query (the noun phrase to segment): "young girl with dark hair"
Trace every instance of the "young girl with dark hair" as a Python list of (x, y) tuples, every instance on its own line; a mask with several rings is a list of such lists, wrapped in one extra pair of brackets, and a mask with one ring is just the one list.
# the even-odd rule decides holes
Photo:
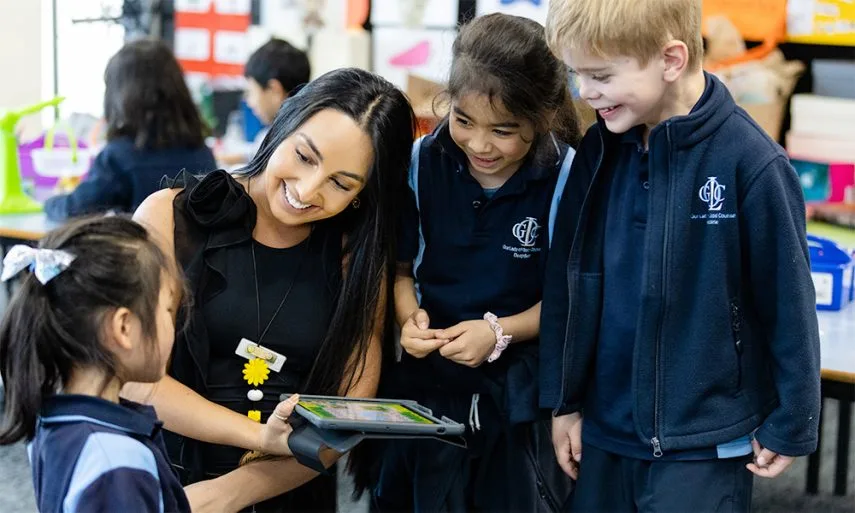
[(160, 40), (142, 39), (127, 44), (109, 60), (105, 73), (104, 115), (107, 126), (107, 144), (95, 158), (84, 181), (72, 193), (51, 198), (44, 204), (47, 215), (54, 220), (111, 210), (131, 213), (147, 196), (156, 191), (163, 175), (174, 176), (182, 170), (201, 174), (217, 168), (214, 157), (204, 141), (207, 130), (192, 99), (180, 67), (169, 47)]
[(567, 143), (575, 144), (580, 136), (569, 94), (567, 68), (548, 51), (542, 26), (528, 19), (495, 13), (474, 20), (461, 29), (452, 47), (453, 58), (447, 92), (451, 112), (433, 133), (415, 142), (409, 180), (411, 201), (403, 211), (395, 292), (397, 321), (401, 328), (402, 359), (393, 371), (387, 394), (415, 399), (442, 415), (468, 421), (467, 450), (436, 442), (392, 442), (387, 445), (375, 493), (375, 506), (381, 511), (558, 511), (568, 494), (570, 481), (558, 468), (551, 447), (549, 416), (537, 408), (539, 316), (544, 264), (557, 207), (575, 152)]
[[(89, 511), (151, 511), (190, 512), (190, 506), (167, 457), (158, 420), (152, 407), (119, 400), (119, 391), (127, 381), (153, 382), (162, 378), (175, 337), (175, 314), (183, 298), (179, 272), (141, 225), (117, 216), (75, 221), (49, 234), (38, 248), (14, 246), (3, 259), (3, 281), (30, 269), (11, 301), (0, 326), (0, 370), (6, 389), (0, 444), (10, 444), (26, 438), (39, 511), (46, 513)], [(271, 437), (281, 438), (290, 428), (276, 416), (267, 430)], [(280, 406), (279, 415), (286, 419), (295, 405), (293, 400)]]

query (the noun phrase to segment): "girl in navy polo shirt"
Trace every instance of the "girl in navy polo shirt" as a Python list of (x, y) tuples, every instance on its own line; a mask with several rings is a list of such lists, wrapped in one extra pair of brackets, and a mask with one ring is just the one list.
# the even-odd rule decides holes
[[(48, 235), (38, 249), (15, 245), (3, 259), (3, 282), (30, 268), (10, 303), (0, 327), (0, 369), (6, 393), (0, 444), (7, 445), (27, 438), (38, 509), (41, 513), (90, 511), (190, 512), (190, 505), (165, 453), (159, 422), (152, 407), (119, 400), (119, 390), (126, 381), (154, 382), (163, 377), (173, 342), (175, 313), (183, 295), (179, 274), (141, 225), (117, 216), (75, 221)], [(283, 435), (291, 429), (279, 418), (266, 426), (271, 435)], [(285, 419), (293, 407), (294, 398), (276, 410)]]
[(538, 329), (544, 265), (554, 214), (575, 152), (565, 144), (578, 142), (579, 131), (569, 93), (566, 67), (549, 52), (541, 25), (525, 18), (495, 14), (475, 19), (461, 29), (453, 47), (453, 58), (447, 93), (450, 104), (450, 115), (430, 134), (415, 143), (409, 181), (412, 195), (409, 209), (402, 216), (398, 275), (395, 286), (396, 313), (401, 332), (402, 358), (391, 373), (386, 394), (414, 398), (440, 414), (468, 422), (466, 450), (437, 442), (395, 442), (387, 444), (374, 494), (375, 508), (385, 511), (557, 511), (565, 501), (571, 485), (555, 463), (547, 415), (537, 410)]

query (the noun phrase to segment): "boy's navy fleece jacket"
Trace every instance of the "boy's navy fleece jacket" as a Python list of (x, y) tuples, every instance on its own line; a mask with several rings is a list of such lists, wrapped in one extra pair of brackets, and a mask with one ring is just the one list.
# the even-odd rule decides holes
[[(709, 99), (688, 116), (671, 118), (652, 129), (649, 139), (651, 194), (644, 248), (637, 248), (643, 263), (641, 303), (633, 357), (634, 427), (640, 439), (653, 446), (657, 440), (663, 451), (712, 447), (752, 432), (764, 447), (787, 456), (805, 455), (816, 450), (820, 402), (819, 338), (805, 227), (805, 207), (800, 183), (785, 154), (734, 101), (722, 83), (708, 74), (705, 86), (712, 89)], [(587, 132), (576, 158), (559, 207), (552, 247), (548, 258), (541, 319), (541, 406), (562, 414), (581, 411), (593, 364), (602, 309), (604, 219), (611, 160), (618, 152), (619, 138), (598, 123)]]

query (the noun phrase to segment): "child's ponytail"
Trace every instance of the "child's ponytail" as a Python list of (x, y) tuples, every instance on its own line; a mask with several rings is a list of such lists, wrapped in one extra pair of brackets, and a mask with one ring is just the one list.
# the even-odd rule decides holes
[(48, 235), (42, 242), (42, 248), (58, 249), (73, 256), (73, 261), (57, 273), (54, 267), (52, 277), (43, 283), (37, 277), (38, 271), (24, 276), (20, 288), (11, 300), (0, 326), (0, 371), (5, 389), (5, 402), (0, 437), (0, 446), (34, 437), (38, 414), (46, 398), (60, 392), (74, 369), (96, 368), (111, 376), (117, 373), (112, 355), (102, 344), (104, 318), (117, 308), (126, 307), (139, 317), (145, 335), (153, 341), (156, 335), (156, 311), (163, 272), (176, 273), (174, 264), (169, 263), (143, 227), (128, 219), (115, 216), (74, 221)]
[(0, 328), (0, 367), (5, 390), (5, 408), (0, 436), (0, 445), (12, 444), (24, 438), (29, 439), (34, 435), (36, 419), (45, 396), (54, 393), (61, 378), (55, 356), (49, 347), (39, 347), (45, 342), (44, 334), (51, 322), (50, 305), (42, 285), (33, 275), (24, 278), (21, 288), (10, 302)]

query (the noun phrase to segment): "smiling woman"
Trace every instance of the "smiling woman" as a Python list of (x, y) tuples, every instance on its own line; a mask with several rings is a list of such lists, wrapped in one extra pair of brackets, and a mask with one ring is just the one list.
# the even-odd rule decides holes
[[(264, 191), (249, 188), (250, 195), (258, 198), (256, 203), (267, 211), (269, 221), (284, 226), (301, 226), (304, 230), (311, 227), (308, 223), (333, 216), (341, 212), (356, 199), (357, 195), (367, 182), (373, 155), (373, 147), (370, 136), (347, 114), (331, 109), (325, 109), (312, 116), (296, 131), (274, 150), (267, 164), (264, 180), (256, 186)], [(257, 168), (247, 173), (248, 178), (259, 172)]]
[(310, 83), (283, 104), (254, 159), (234, 176), (220, 170), (200, 180), (183, 175), (168, 189), (151, 196), (137, 211), (136, 218), (151, 225), (163, 238), (165, 250), (179, 261), (188, 278), (195, 307), (184, 314), (188, 328), (178, 332), (168, 376), (156, 387), (125, 387), (125, 396), (154, 404), (169, 431), (170, 454), (185, 482), (193, 510), (203, 510), (210, 500), (232, 512), (255, 504), (255, 511), (333, 511), (335, 506), (334, 482), (325, 476), (301, 487), (316, 475), (291, 458), (256, 461), (238, 467), (245, 449), (287, 455), (286, 444), (260, 442), (265, 436), (253, 419), (276, 424), (275, 410), (280, 393), (306, 392), (325, 395), (374, 396), (378, 384), (383, 338), (392, 315), (386, 315), (394, 270), (394, 221), (404, 189), (414, 130), (414, 115), (404, 95), (387, 81), (366, 71), (348, 69), (331, 72)]

